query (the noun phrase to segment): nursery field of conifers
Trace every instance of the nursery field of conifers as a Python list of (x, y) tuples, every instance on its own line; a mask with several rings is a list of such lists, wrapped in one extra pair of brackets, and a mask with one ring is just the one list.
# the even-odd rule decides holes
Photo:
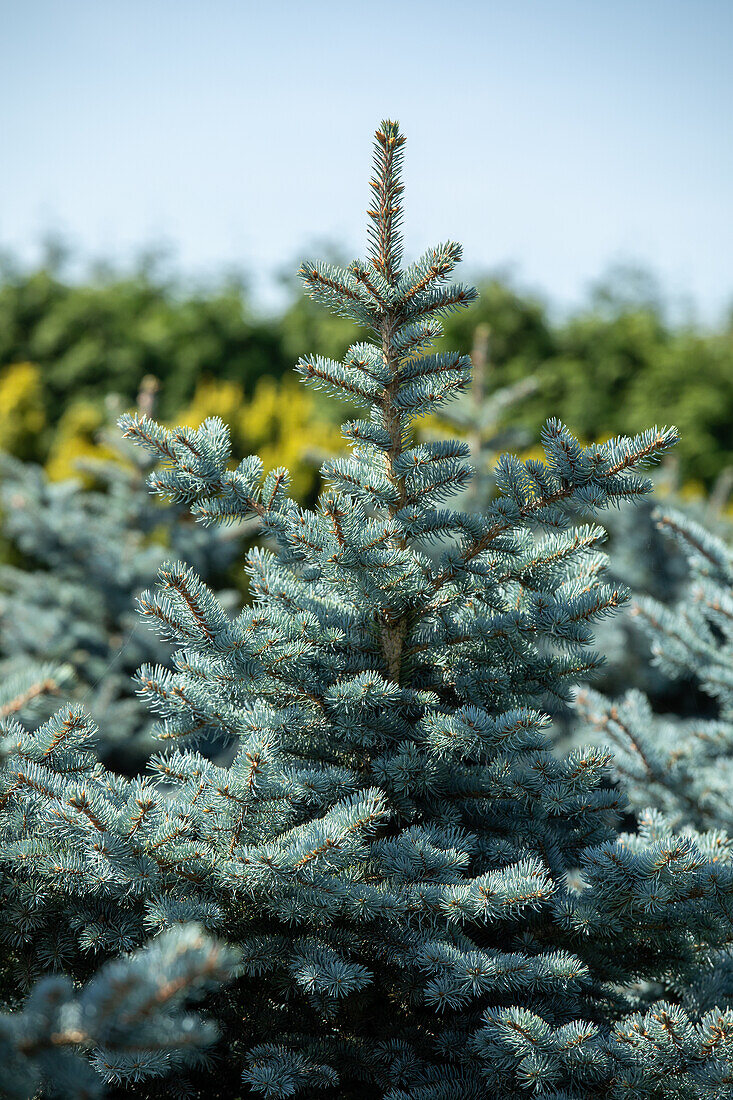
[(733, 330), (672, 323), (647, 283), (616, 273), (572, 316), (559, 321), (543, 303), (500, 280), (454, 281), (462, 247), (449, 240), (415, 258), (402, 255), (404, 135), (395, 121), (376, 129), (364, 259), (344, 263), (305, 258), (297, 271), (301, 294), (274, 320), (255, 315), (239, 282), (195, 293), (147, 269), (75, 284), (57, 262), (27, 273), (6, 262), (0, 288), (0, 1095), (19, 1100), (118, 1098), (365, 1100), (724, 1100), (733, 1097), (733, 547), (729, 503), (733, 464)]

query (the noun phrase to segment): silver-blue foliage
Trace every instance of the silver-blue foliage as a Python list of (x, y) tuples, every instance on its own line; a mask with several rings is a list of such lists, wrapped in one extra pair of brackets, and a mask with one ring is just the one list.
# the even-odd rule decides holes
[[(464, 444), (415, 442), (412, 421), (465, 390), (471, 365), (463, 356), (422, 354), (439, 332), (439, 315), (473, 300), (473, 289), (446, 281), (461, 253), (449, 242), (402, 271), (401, 132), (387, 121), (377, 132), (368, 258), (344, 269), (307, 262), (300, 273), (309, 294), (373, 330), (374, 343), (353, 346), (341, 364), (310, 355), (297, 366), (305, 381), (362, 405), (365, 415), (345, 426), (352, 457), (324, 464), (326, 488), (314, 510), (302, 510), (288, 498), (285, 471), (264, 474), (258, 460), (233, 461), (226, 427), (215, 418), (194, 429), (165, 430), (147, 417), (125, 417), (124, 431), (158, 460), (150, 487), (167, 499), (186, 502), (204, 525), (256, 518), (276, 549), (254, 551), (246, 561), (253, 603), (233, 618), (189, 566), (173, 560), (160, 567), (158, 587), (140, 596), (141, 616), (177, 647), (171, 665), (141, 668), (138, 685), (157, 714), (162, 747), (145, 778), (128, 780), (107, 772), (94, 758), (92, 725), (78, 708), (65, 709), (34, 733), (8, 721), (2, 790), (8, 976), (18, 984), (48, 970), (76, 973), (94, 956), (116, 957), (164, 929), (192, 919), (238, 948), (239, 976), (206, 1003), (224, 1032), (213, 1077), (190, 1072), (190, 1094), (452, 1100), (458, 1097), (635, 1098), (716, 1098), (731, 1095), (733, 1017), (725, 1004), (706, 1014), (683, 993), (709, 976), (733, 928), (733, 867), (716, 834), (676, 835), (663, 819), (652, 816), (637, 836), (617, 834), (623, 799), (611, 781), (610, 753), (593, 747), (558, 756), (553, 750), (543, 705), (570, 697), (573, 685), (602, 662), (593, 648), (593, 625), (626, 601), (626, 590), (604, 580), (601, 528), (574, 519), (647, 494), (651, 484), (637, 473), (676, 441), (675, 429), (657, 429), (585, 448), (555, 419), (543, 430), (544, 462), (505, 456), (496, 469), (499, 494), (480, 515), (443, 506), (472, 476)], [(195, 749), (210, 735), (233, 741), (231, 765), (215, 764)], [(159, 1074), (159, 1050), (136, 1064), (136, 1076)]]
[(115, 440), (119, 461), (89, 462), (96, 484), (88, 489), (79, 481), (51, 482), (42, 469), (0, 454), (2, 532), (22, 565), (0, 565), (0, 715), (16, 715), (26, 722), (48, 718), (64, 698), (82, 699), (102, 728), (98, 748), (107, 761), (132, 772), (143, 766), (153, 744), (149, 736), (150, 720), (134, 693), (131, 676), (141, 663), (165, 660), (167, 648), (139, 624), (133, 604), (163, 559), (172, 552), (183, 557), (203, 576), (221, 578), (240, 548), (229, 532), (207, 531), (192, 522), (186, 510), (151, 500), (143, 491), (150, 462), (134, 448)]

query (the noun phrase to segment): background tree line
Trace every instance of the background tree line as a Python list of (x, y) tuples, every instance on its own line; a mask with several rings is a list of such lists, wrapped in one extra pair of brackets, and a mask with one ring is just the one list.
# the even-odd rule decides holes
[[(30, 271), (6, 259), (0, 271), (0, 450), (44, 464), (54, 479), (72, 475), (78, 458), (99, 450), (98, 433), (110, 417), (110, 394), (117, 395), (117, 406), (131, 406), (145, 386), (155, 390), (155, 413), (163, 420), (196, 423), (215, 412), (231, 423), (242, 452), (273, 448), (281, 460), (303, 465), (296, 488), (301, 495), (312, 489), (316, 465), (308, 456), (338, 447), (338, 430), (327, 405), (298, 387), (290, 370), (297, 356), (310, 346), (338, 359), (358, 334), (350, 322), (321, 315), (313, 305), (295, 294), (278, 316), (260, 316), (252, 309), (244, 281), (233, 277), (201, 291), (188, 289), (153, 262), (142, 263), (130, 274), (100, 270), (80, 282), (68, 276), (62, 257), (51, 250), (45, 262)], [(470, 353), (478, 324), (489, 325), (490, 341), (486, 394), (534, 374), (535, 390), (505, 410), (505, 423), (536, 438), (548, 411), (569, 423), (587, 441), (639, 430), (651, 422), (677, 423), (682, 437), (676, 456), (683, 482), (707, 491), (733, 463), (733, 314), (716, 327), (670, 320), (664, 300), (649, 277), (619, 269), (591, 291), (584, 305), (564, 318), (556, 318), (546, 303), (502, 277), (484, 277), (478, 302), (464, 314), (447, 317), (444, 345)]]

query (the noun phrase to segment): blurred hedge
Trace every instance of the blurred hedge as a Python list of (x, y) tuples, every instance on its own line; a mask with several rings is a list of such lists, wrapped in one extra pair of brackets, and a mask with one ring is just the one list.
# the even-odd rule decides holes
[[(258, 378), (265, 374), (280, 376), (287, 366), (279, 326), (252, 316), (241, 284), (233, 280), (209, 290), (190, 292), (145, 266), (128, 277), (105, 273), (81, 285), (67, 278), (51, 264), (29, 272), (8, 264), (0, 273), (0, 370), (25, 361), (38, 365), (42, 374), (46, 432), (38, 437), (35, 457), (42, 458), (50, 447), (52, 430), (71, 404), (81, 400), (99, 403), (111, 391), (132, 402), (145, 376), (153, 375), (160, 381), (160, 414), (167, 418), (191, 400), (202, 375), (237, 381), (250, 395)], [(0, 387), (8, 387), (6, 372), (2, 372)]]
[[(294, 382), (278, 382), (300, 355), (312, 350), (338, 357), (360, 334), (350, 323), (332, 318), (295, 293), (289, 306), (276, 318), (258, 317), (249, 306), (244, 285), (234, 279), (207, 290), (190, 291), (148, 266), (126, 276), (107, 273), (77, 284), (52, 262), (30, 272), (7, 264), (0, 274), (0, 448), (49, 464), (54, 477), (69, 473), (74, 455), (94, 446), (96, 427), (109, 419), (104, 396), (116, 392), (123, 406), (132, 404), (146, 375), (159, 380), (156, 414), (165, 420), (195, 420), (216, 411), (233, 424), (237, 444), (262, 451), (275, 446), (286, 460), (311, 448), (298, 489), (301, 495), (311, 490), (313, 457), (339, 441), (333, 411), (317, 400), (297, 398)], [(477, 323), (489, 324), (491, 369), (486, 380), (486, 393), (533, 373), (538, 383), (535, 393), (508, 412), (508, 422), (526, 429), (534, 439), (547, 415), (558, 415), (587, 440), (640, 429), (654, 422), (675, 422), (683, 432), (678, 454), (682, 476), (709, 488), (722, 471), (733, 466), (733, 325), (729, 320), (714, 328), (670, 321), (663, 301), (649, 280), (623, 270), (594, 289), (585, 305), (568, 318), (556, 319), (542, 300), (522, 292), (505, 279), (484, 279), (476, 307), (446, 320), (446, 345), (470, 352)], [(253, 413), (246, 409), (257, 393)]]
[(496, 280), (483, 285), (481, 298), (471, 312), (446, 323), (446, 342), (468, 353), (477, 321), (487, 321), (491, 327), (491, 360), (494, 368), (488, 390), (534, 373), (538, 384), (535, 393), (511, 411), (507, 421), (525, 427), (535, 439), (547, 415), (557, 415), (588, 441), (640, 430), (654, 423), (676, 423), (682, 436), (675, 454), (683, 477), (710, 487), (721, 473), (733, 464), (733, 318), (711, 330), (691, 323), (674, 325), (667, 319), (665, 306), (649, 281), (622, 269), (596, 287), (587, 305), (567, 319), (554, 323), (541, 303)]

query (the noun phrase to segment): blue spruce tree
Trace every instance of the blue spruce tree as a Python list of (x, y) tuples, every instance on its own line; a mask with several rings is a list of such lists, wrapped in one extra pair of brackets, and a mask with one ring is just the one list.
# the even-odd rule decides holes
[(150, 499), (143, 489), (151, 464), (141, 452), (120, 440), (116, 429), (106, 448), (117, 455), (114, 461), (89, 460), (85, 470), (94, 475), (95, 487), (87, 488), (79, 481), (52, 482), (41, 467), (0, 454), (2, 533), (17, 564), (0, 564), (0, 715), (14, 715), (24, 721), (48, 719), (64, 698), (82, 699), (102, 731), (97, 747), (106, 763), (131, 775), (142, 769), (155, 744), (149, 735), (152, 720), (134, 692), (133, 674), (141, 663), (165, 660), (167, 646), (139, 624), (133, 603), (163, 560), (172, 553), (185, 559), (208, 581), (222, 583), (242, 544), (223, 531), (205, 530), (190, 520), (187, 510)]
[[(614, 771), (642, 825), (678, 831), (694, 839), (696, 830), (708, 830), (716, 836), (721, 858), (726, 858), (733, 826), (733, 555), (725, 541), (688, 516), (670, 507), (660, 507), (653, 513), (659, 530), (686, 555), (689, 573), (686, 585), (670, 606), (649, 597), (637, 598), (631, 613), (651, 642), (653, 664), (668, 683), (680, 685), (695, 702), (695, 716), (656, 712), (646, 694), (632, 689), (616, 702), (585, 686), (578, 693), (575, 707), (582, 731), (614, 747)], [(684, 1000), (693, 1012), (705, 1012), (715, 1005), (733, 1002), (733, 955), (726, 943), (710, 970), (703, 971), (684, 992)], [(707, 700), (707, 707), (700, 706), (700, 698)]]
[(671, 823), (680, 827), (733, 830), (733, 553), (725, 541), (685, 514), (668, 507), (659, 507), (654, 514), (658, 528), (680, 547), (688, 560), (688, 581), (671, 606), (650, 597), (636, 598), (631, 614), (651, 642), (652, 662), (668, 681), (684, 684), (687, 694), (708, 700), (706, 709), (698, 704), (695, 717), (654, 713), (647, 696), (633, 689), (615, 703), (596, 691), (585, 687), (577, 693), (576, 710), (596, 735), (614, 746), (614, 769), (626, 787), (632, 806), (641, 812), (648, 806), (663, 811)]
[[(611, 510), (604, 518), (608, 559), (606, 579), (635, 593), (667, 602), (679, 598), (685, 578), (685, 559), (681, 551), (672, 547), (653, 519), (657, 495), (677, 502), (682, 509), (673, 451), (660, 470), (653, 470), (653, 494)], [(472, 357), (473, 375), (471, 388), (441, 413), (441, 419), (466, 434), (471, 450), (470, 460), (475, 469), (473, 480), (454, 502), (463, 510), (483, 512), (495, 498), (494, 465), (500, 449), (527, 449), (530, 442), (525, 431), (503, 425), (505, 414), (537, 390), (537, 374), (485, 395), (485, 383), (489, 365), (490, 327), (481, 323), (475, 330)], [(595, 631), (596, 644), (606, 658), (594, 681), (605, 694), (614, 694), (632, 687), (643, 690), (659, 705), (672, 709), (680, 705), (680, 690), (648, 660), (645, 643), (628, 610), (604, 620)], [(568, 709), (561, 705), (553, 714), (559, 736), (564, 743), (573, 741), (576, 732)], [(722, 475), (702, 515), (720, 513), (724, 507), (728, 478)], [(686, 501), (683, 507), (694, 517), (699, 510)]]
[[(193, 429), (165, 430), (147, 417), (124, 418), (125, 432), (159, 460), (150, 486), (166, 499), (188, 504), (205, 526), (256, 517), (275, 547), (247, 556), (253, 604), (232, 618), (192, 569), (177, 561), (161, 566), (158, 588), (140, 596), (142, 616), (178, 647), (171, 667), (142, 667), (138, 685), (158, 714), (167, 749), (150, 760), (150, 777), (126, 781), (95, 762), (90, 721), (72, 706), (31, 734), (16, 721), (7, 722), (8, 756), (2, 789), (8, 998), (49, 969), (86, 979), (93, 968), (188, 920), (216, 934), (240, 952), (236, 976), (203, 1006), (224, 1037), (210, 1052), (216, 1070), (182, 1069), (186, 1049), (176, 1055), (176, 1086), (190, 1095), (415, 1100), (544, 1097), (549, 1100), (726, 1098), (733, 1082), (733, 1012), (723, 1005), (702, 1013), (684, 1004), (684, 990), (709, 975), (733, 931), (733, 870), (718, 834), (677, 836), (657, 817), (636, 836), (617, 835), (621, 798), (611, 783), (609, 753), (593, 748), (558, 756), (552, 750), (542, 706), (569, 693), (602, 659), (591, 649), (593, 624), (625, 602), (626, 592), (603, 581), (602, 528), (572, 525), (573, 517), (645, 495), (650, 484), (636, 472), (674, 443), (672, 428), (584, 448), (553, 419), (544, 429), (545, 462), (503, 456), (494, 473), (499, 494), (481, 515), (443, 506), (471, 480), (466, 443), (413, 441), (412, 422), (466, 389), (471, 363), (461, 355), (429, 353), (443, 314), (471, 302), (474, 290), (448, 281), (461, 249), (449, 241), (403, 269), (401, 244), (403, 135), (387, 121), (376, 134), (368, 260), (343, 269), (310, 261), (299, 272), (310, 295), (374, 332), (374, 342), (352, 346), (342, 363), (308, 355), (296, 367), (305, 381), (366, 410), (343, 426), (353, 455), (324, 463), (325, 491), (313, 511), (289, 500), (284, 469), (263, 476), (257, 458), (233, 464), (227, 429), (215, 418)], [(107, 1081), (142, 1080), (134, 1095), (170, 1095), (170, 1078), (159, 1087), (160, 1049), (91, 1058)], [(195, 749), (211, 735), (234, 741), (232, 764), (216, 766)], [(141, 998), (153, 978), (136, 971)]]
[[(504, 424), (506, 414), (518, 406), (539, 388), (537, 377), (530, 375), (514, 383), (497, 388), (487, 395), (486, 389), (491, 375), (491, 329), (487, 323), (479, 323), (473, 334), (471, 357), (472, 383), (450, 404), (441, 409), (438, 425), (448, 425), (458, 431), (469, 443), (471, 464), (474, 472), (471, 480), (454, 498), (453, 503), (462, 510), (483, 512), (493, 499), (496, 490), (493, 474), (496, 460), (503, 450), (527, 448), (532, 440), (525, 430)], [(435, 438), (436, 428), (427, 437)]]
[[(67, 976), (53, 975), (39, 981), (18, 1013), (0, 1013), (0, 1053), (3, 1075), (0, 1093), (11, 1100), (50, 1095), (86, 1100), (103, 1096), (103, 1079), (137, 1081), (139, 1064), (142, 1077), (167, 1076), (184, 1064), (207, 1064), (206, 1050), (218, 1036), (214, 1024), (182, 1010), (184, 1001), (233, 976), (236, 970), (236, 953), (192, 925), (168, 931), (141, 949), (106, 964), (79, 990)], [(175, 1087), (168, 1078), (168, 1095), (176, 1095)]]

